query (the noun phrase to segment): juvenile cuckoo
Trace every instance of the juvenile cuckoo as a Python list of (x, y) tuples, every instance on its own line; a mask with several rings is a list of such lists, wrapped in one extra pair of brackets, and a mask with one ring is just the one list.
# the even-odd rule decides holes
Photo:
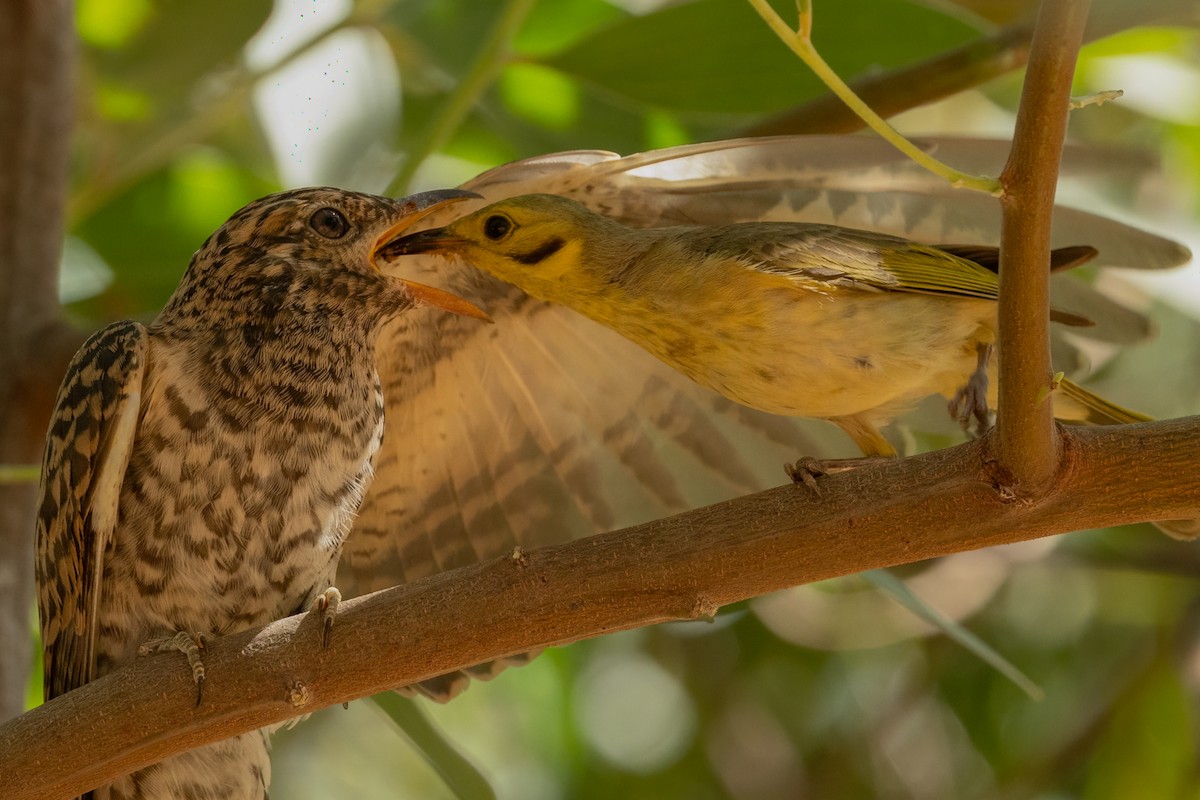
[[(178, 647), (188, 653), (200, 688), (205, 677), (198, 650), (205, 636), (227, 634), (315, 607), (331, 618), (335, 572), (343, 543), (371, 479), (385, 424), (384, 402), (375, 362), (375, 343), (382, 325), (423, 302), (466, 314), (479, 312), (451, 295), (379, 274), (374, 253), (425, 211), (462, 193), (432, 193), (402, 202), (332, 189), (306, 189), (267, 196), (239, 210), (201, 246), (167, 306), (148, 326), (125, 320), (95, 333), (72, 361), (59, 393), (45, 450), (37, 538), (37, 578), (45, 660), (45, 694), (50, 699), (105, 674), (146, 648)], [(94, 798), (240, 800), (265, 797), (270, 777), (267, 731), (256, 731), (173, 757), (95, 790)]]

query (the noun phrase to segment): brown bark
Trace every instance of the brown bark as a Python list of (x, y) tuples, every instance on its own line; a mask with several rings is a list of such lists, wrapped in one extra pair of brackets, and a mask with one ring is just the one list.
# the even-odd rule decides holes
[[(11, 0), (0, 4), (0, 170), (0, 377), (0, 464), (38, 463), (51, 404), (69, 356), (81, 339), (61, 322), (57, 283), (66, 191), (74, 40), (72, 6), (69, 0)], [(0, 720), (22, 711), (31, 659), (30, 602), (33, 597), (33, 516), (35, 484), (0, 484), (0, 643)]]
[(998, 469), (1010, 489), (1019, 496), (1030, 496), (1048, 487), (1058, 466), (1059, 454), (1050, 398), (1052, 379), (1049, 336), (1049, 288), (1051, 220), (1069, 109), (1071, 83), (1091, 0), (1056, 0), (1042, 3), (1035, 28), (1010, 157), (1001, 175), (1003, 213), (1000, 260), (999, 337), (1003, 344), (999, 358), (999, 404), (995, 438)]
[(182, 656), (171, 654), (144, 659), (0, 726), (0, 795), (11, 800), (65, 797), (183, 749), (503, 655), (673, 619), (707, 616), (729, 603), (806, 582), (1072, 530), (1200, 514), (1200, 417), (1130, 426), (1063, 429), (1063, 463), (1050, 490), (1039, 501), (1015, 500), (989, 478), (987, 440), (823, 478), (820, 496), (801, 486), (787, 486), (639, 526), (469, 567), (343, 603), (328, 650), (321, 651), (318, 621), (302, 615), (211, 642), (206, 653), (208, 677), (203, 705), (194, 708), (195, 692)]

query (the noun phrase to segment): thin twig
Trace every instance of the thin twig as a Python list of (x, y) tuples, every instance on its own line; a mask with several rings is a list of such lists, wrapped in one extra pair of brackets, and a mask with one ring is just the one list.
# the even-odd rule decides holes
[(947, 180), (954, 186), (999, 195), (1002, 186), (996, 179), (962, 172), (934, 158), (907, 139), (864, 103), (822, 58), (811, 42), (812, 11), (808, 0), (802, 0), (799, 4), (800, 17), (797, 30), (792, 30), (766, 0), (748, 0), (772, 30), (817, 76), (827, 86), (873, 130), (916, 163)]
[[(949, 52), (940, 54), (920, 63), (889, 71), (869, 74), (850, 83), (850, 90), (879, 115), (886, 118), (976, 86), (991, 78), (1004, 74), (1025, 64), (1033, 25), (1031, 21), (1011, 25)], [(852, 133), (863, 128), (866, 123), (836, 95), (830, 93), (741, 130), (738, 136), (771, 136), (775, 135)]]
[[(1006, 26), (993, 33), (914, 65), (869, 74), (854, 80), (850, 85), (852, 91), (880, 116), (888, 118), (907, 110), (939, 100), (1024, 66), (1027, 60), (1033, 21), (1032, 17)], [(830, 93), (740, 130), (736, 135), (742, 137), (799, 134), (851, 133), (862, 129), (865, 123), (837, 96)], [(1096, 6), (1091, 13), (1085, 35), (1085, 41), (1093, 41), (1132, 27), (1150, 24), (1186, 24), (1195, 12), (1195, 0), (1159, 0), (1149, 5), (1113, 0)]]
[(445, 145), (459, 128), (483, 93), (492, 83), (508, 56), (508, 48), (532, 7), (534, 0), (510, 0), (498, 18), (489, 36), (481, 47), (474, 63), (442, 105), (438, 114), (405, 156), (405, 160), (395, 179), (389, 185), (384, 194), (395, 195), (406, 194), (410, 183), (417, 170), (430, 155)]
[(1000, 179), (1004, 186), (999, 305), (999, 404), (995, 446), (1001, 476), (1019, 496), (1034, 496), (1048, 490), (1060, 463), (1052, 409), (1045, 393), (1053, 381), (1049, 345), (1049, 249), (1054, 198), (1069, 109), (1071, 81), (1091, 0), (1055, 0), (1042, 3), (1035, 27), (1010, 156)]

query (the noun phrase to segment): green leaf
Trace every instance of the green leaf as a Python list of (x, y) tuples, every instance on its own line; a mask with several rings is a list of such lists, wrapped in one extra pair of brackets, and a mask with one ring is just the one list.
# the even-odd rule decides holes
[(610, 24), (629, 15), (607, 0), (539, 0), (513, 44), (514, 50), (525, 55), (545, 55), (560, 51), (591, 34), (594, 29), (603, 24)]
[(861, 574), (864, 578), (921, 619), (943, 631), (945, 635), (994, 668), (1034, 700), (1041, 700), (1044, 696), (1043, 690), (1015, 666), (980, 638), (960, 624), (948, 618), (917, 596), (905, 583), (887, 570), (873, 570)]
[(507, 106), (514, 114), (533, 123), (555, 130), (568, 129), (579, 118), (579, 85), (559, 72), (534, 64), (513, 64), (501, 74), (499, 88)]
[(153, 173), (110, 200), (76, 225), (73, 233), (86, 242), (113, 273), (113, 281), (101, 295), (74, 306), (73, 310), (98, 321), (149, 314), (160, 309), (180, 280), (193, 253), (213, 231), (244, 203), (278, 188), (235, 166), (223, 152), (212, 148), (195, 148), (175, 159), (168, 168)]
[(1151, 669), (1144, 680), (1119, 701), (1092, 759), (1083, 796), (1087, 800), (1156, 800), (1160, 798), (1194, 797), (1196, 738), (1194, 714), (1188, 712), (1194, 705), (1180, 681), (1177, 667), (1161, 661)]
[(238, 63), (244, 44), (263, 24), (273, 8), (272, 0), (209, 0), (199, 3), (188, 0), (160, 0), (145, 23), (126, 46), (116, 51), (96, 54), (95, 60), (105, 80), (145, 92), (158, 100), (183, 102), (189, 93), (180, 89), (191, 86), (218, 66), (232, 67)]
[(86, 44), (106, 49), (114, 49), (125, 46), (152, 15), (152, 6), (149, 0), (78, 0), (76, 7), (76, 27), (81, 40)]
[(80, 181), (102, 194), (132, 170), (137, 172), (148, 158), (161, 164), (174, 152), (205, 138), (211, 131), (194, 121), (228, 113), (229, 76), (237, 74), (245, 41), (260, 28), (274, 6), (270, 0), (214, 0), (202, 3), (185, 0), (158, 0), (134, 33), (120, 32), (131, 37), (120, 49), (108, 50), (95, 47), (84, 50), (85, 74), (92, 83), (83, 94), (93, 105), (85, 111), (87, 136), (79, 138), (78, 155)]
[[(759, 113), (781, 109), (825, 92), (824, 87), (776, 37), (746, 3), (729, 0), (700, 0), (617, 23), (601, 30), (544, 63), (626, 98), (668, 109), (708, 113)], [(911, 63), (972, 39), (977, 32), (962, 21), (902, 0), (841, 0), (816, 3), (814, 40), (821, 53), (846, 80), (867, 71)], [(919, 35), (896, 36), (896, 31), (920, 31)]]
[(37, 606), (34, 603), (30, 610), (29, 623), (31, 636), (33, 641), (32, 654), (32, 662), (26, 687), (25, 704), (25, 710), (29, 710), (38, 706), (44, 702), (44, 669), (43, 652)]
[(460, 800), (495, 800), (495, 792), (482, 774), (444, 735), (416, 702), (392, 692), (385, 692), (373, 696), (371, 700), (394, 722), (401, 734), (410, 741), (414, 748), (439, 775)]

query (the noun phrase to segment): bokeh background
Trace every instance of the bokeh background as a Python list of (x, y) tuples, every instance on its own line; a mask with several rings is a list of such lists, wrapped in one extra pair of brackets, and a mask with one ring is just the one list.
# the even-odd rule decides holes
[[(550, 800), (554, 798), (1200, 798), (1196, 695), (1200, 687), (1200, 551), (1136, 525), (960, 555), (895, 571), (924, 602), (982, 638), (1041, 687), (1039, 700), (859, 577), (802, 587), (724, 610), (714, 622), (667, 624), (556, 649), (443, 707), (421, 702), (419, 710), (476, 766), (485, 786), (451, 758), (427, 761), (388, 715), (369, 700), (327, 710), (277, 737), (273, 796), (286, 800), (456, 796)], [(730, 136), (824, 92), (742, 0), (430, 0), (421, 3), (380, 0), (78, 0), (76, 21), (82, 48), (69, 224), (62, 269), (62, 298), (76, 322), (91, 328), (121, 317), (150, 318), (170, 294), (196, 246), (237, 207), (264, 193), (310, 183), (393, 193), (455, 184), (501, 162), (555, 150), (595, 147), (624, 153)], [(1164, 24), (1125, 30), (1084, 47), (1075, 93), (1123, 88), (1121, 101), (1073, 113), (1072, 141), (1122, 149), (1103, 191), (1064, 187), (1059, 197), (1180, 239), (1200, 244), (1200, 37), (1196, 10), (1184, 4)], [(1129, 344), (1085, 347), (1088, 384), (1117, 401), (1163, 417), (1200, 412), (1200, 276), (1195, 267), (1164, 274), (1086, 274), (1082, 278), (1149, 317), (1154, 335)], [(816, 44), (843, 77), (885, 72), (984, 37), (1028, 12), (1030, 3), (878, 0), (816, 0)], [(1010, 136), (1021, 80), (1017, 72), (896, 119), (905, 132)], [(917, 450), (954, 443), (954, 434), (934, 408), (906, 420)]]

